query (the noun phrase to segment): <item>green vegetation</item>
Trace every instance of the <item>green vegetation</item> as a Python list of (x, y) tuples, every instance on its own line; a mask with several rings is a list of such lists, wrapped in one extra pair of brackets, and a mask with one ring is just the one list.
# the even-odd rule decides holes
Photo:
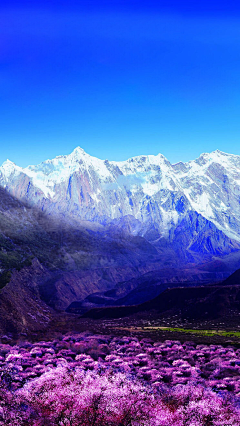
[(4, 288), (6, 284), (10, 281), (11, 276), (11, 272), (9, 271), (5, 271), (1, 274), (0, 279), (0, 289)]
[(150, 327), (144, 327), (143, 329), (147, 331), (148, 330), (157, 330), (155, 331), (161, 330), (173, 332), (177, 332), (182, 333), (199, 335), (208, 336), (213, 336), (217, 335), (227, 337), (235, 337), (240, 338), (240, 331), (236, 331), (216, 330), (212, 330), (192, 329), (179, 328), (171, 327), (154, 327), (148, 326)]
[(19, 272), (23, 267), (27, 266), (31, 266), (34, 256), (28, 256), (27, 258), (23, 258), (23, 255), (15, 251), (8, 251), (10, 252), (4, 251), (0, 251), (0, 261), (3, 266), (4, 264), (4, 270), (0, 275), (0, 290), (6, 286), (7, 285), (11, 278), (12, 272), (15, 268)]
[(8, 270), (16, 268), (17, 269), (22, 262), (23, 260), (22, 254), (16, 251), (0, 251), (0, 264), (2, 264), (4, 268), (4, 269)]

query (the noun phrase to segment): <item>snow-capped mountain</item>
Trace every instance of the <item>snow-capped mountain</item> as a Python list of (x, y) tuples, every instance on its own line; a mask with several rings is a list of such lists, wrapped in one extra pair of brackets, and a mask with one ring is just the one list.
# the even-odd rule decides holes
[[(218, 151), (202, 154), (198, 159), (185, 163), (172, 164), (162, 155), (143, 155), (119, 162), (98, 159), (87, 154), (78, 146), (70, 155), (59, 156), (52, 160), (48, 160), (36, 166), (20, 167), (8, 160), (0, 167), (0, 185), (16, 198), (51, 214), (58, 213), (75, 215), (84, 220), (108, 223), (127, 217), (133, 234), (140, 234), (151, 233), (153, 239), (162, 236), (171, 240), (173, 234), (183, 220), (190, 217), (192, 213), (212, 223), (216, 229), (231, 239), (240, 241), (240, 156), (228, 154)], [(196, 233), (197, 222), (192, 233)]]
[[(87, 154), (80, 148), (76, 148), (70, 155), (60, 156), (37, 165), (22, 168), (7, 160), (0, 168), (0, 283), (1, 297), (0, 309), (1, 327), (7, 317), (7, 321), (24, 331), (31, 318), (31, 327), (38, 327), (38, 318), (34, 324), (33, 318), (46, 317), (46, 326), (50, 316), (43, 303), (60, 311), (74, 306), (81, 310), (87, 309), (95, 304), (114, 303), (119, 297), (120, 303), (138, 303), (152, 298), (168, 286), (203, 284), (221, 280), (240, 267), (240, 157), (216, 151), (210, 154), (203, 154), (196, 160), (185, 163), (172, 164), (162, 155), (139, 156), (120, 162), (96, 159)], [(26, 310), (26, 302), (29, 298), (31, 307), (30, 315)], [(39, 316), (31, 314), (35, 309)]]

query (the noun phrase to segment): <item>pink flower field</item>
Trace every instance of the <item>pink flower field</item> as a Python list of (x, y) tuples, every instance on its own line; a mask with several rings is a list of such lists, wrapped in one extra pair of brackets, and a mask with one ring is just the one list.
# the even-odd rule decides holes
[(240, 410), (240, 349), (215, 345), (197, 345), (192, 342), (182, 344), (178, 341), (153, 342), (149, 339), (138, 340), (134, 337), (113, 337), (83, 333), (75, 335), (70, 335), (51, 341), (34, 343), (24, 342), (14, 346), (0, 343), (0, 372), (1, 376), (0, 425), (71, 426), (194, 426), (204, 425), (209, 426), (239, 426)]

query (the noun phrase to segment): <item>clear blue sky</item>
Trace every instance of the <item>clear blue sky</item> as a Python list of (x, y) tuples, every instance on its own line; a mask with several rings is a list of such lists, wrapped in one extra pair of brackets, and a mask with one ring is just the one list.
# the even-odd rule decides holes
[(196, 158), (203, 152), (209, 152), (216, 149), (240, 155), (240, 2), (182, 1), (133, 1), (129, 0), (93, 1), (89, 0), (43, 1), (0, 1), (0, 165), (7, 157), (21, 166), (37, 163), (60, 154), (69, 154), (78, 144), (87, 152), (100, 158), (123, 160), (135, 155), (163, 153), (171, 162), (186, 161)]

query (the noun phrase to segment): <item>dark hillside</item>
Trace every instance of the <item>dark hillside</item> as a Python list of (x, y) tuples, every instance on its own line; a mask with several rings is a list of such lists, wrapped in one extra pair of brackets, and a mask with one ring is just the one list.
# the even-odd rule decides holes
[(240, 286), (217, 286), (211, 286), (184, 288), (180, 288), (168, 289), (155, 298), (142, 304), (133, 306), (96, 309), (92, 309), (84, 315), (84, 317), (95, 318), (117, 318), (143, 312), (151, 311), (155, 311), (157, 315), (162, 314), (174, 315), (175, 314), (181, 314), (182, 318), (195, 319), (209, 319), (219, 318), (222, 316), (230, 315), (232, 310), (240, 312)]
[(240, 269), (237, 270), (226, 279), (222, 282), (222, 285), (240, 285)]

